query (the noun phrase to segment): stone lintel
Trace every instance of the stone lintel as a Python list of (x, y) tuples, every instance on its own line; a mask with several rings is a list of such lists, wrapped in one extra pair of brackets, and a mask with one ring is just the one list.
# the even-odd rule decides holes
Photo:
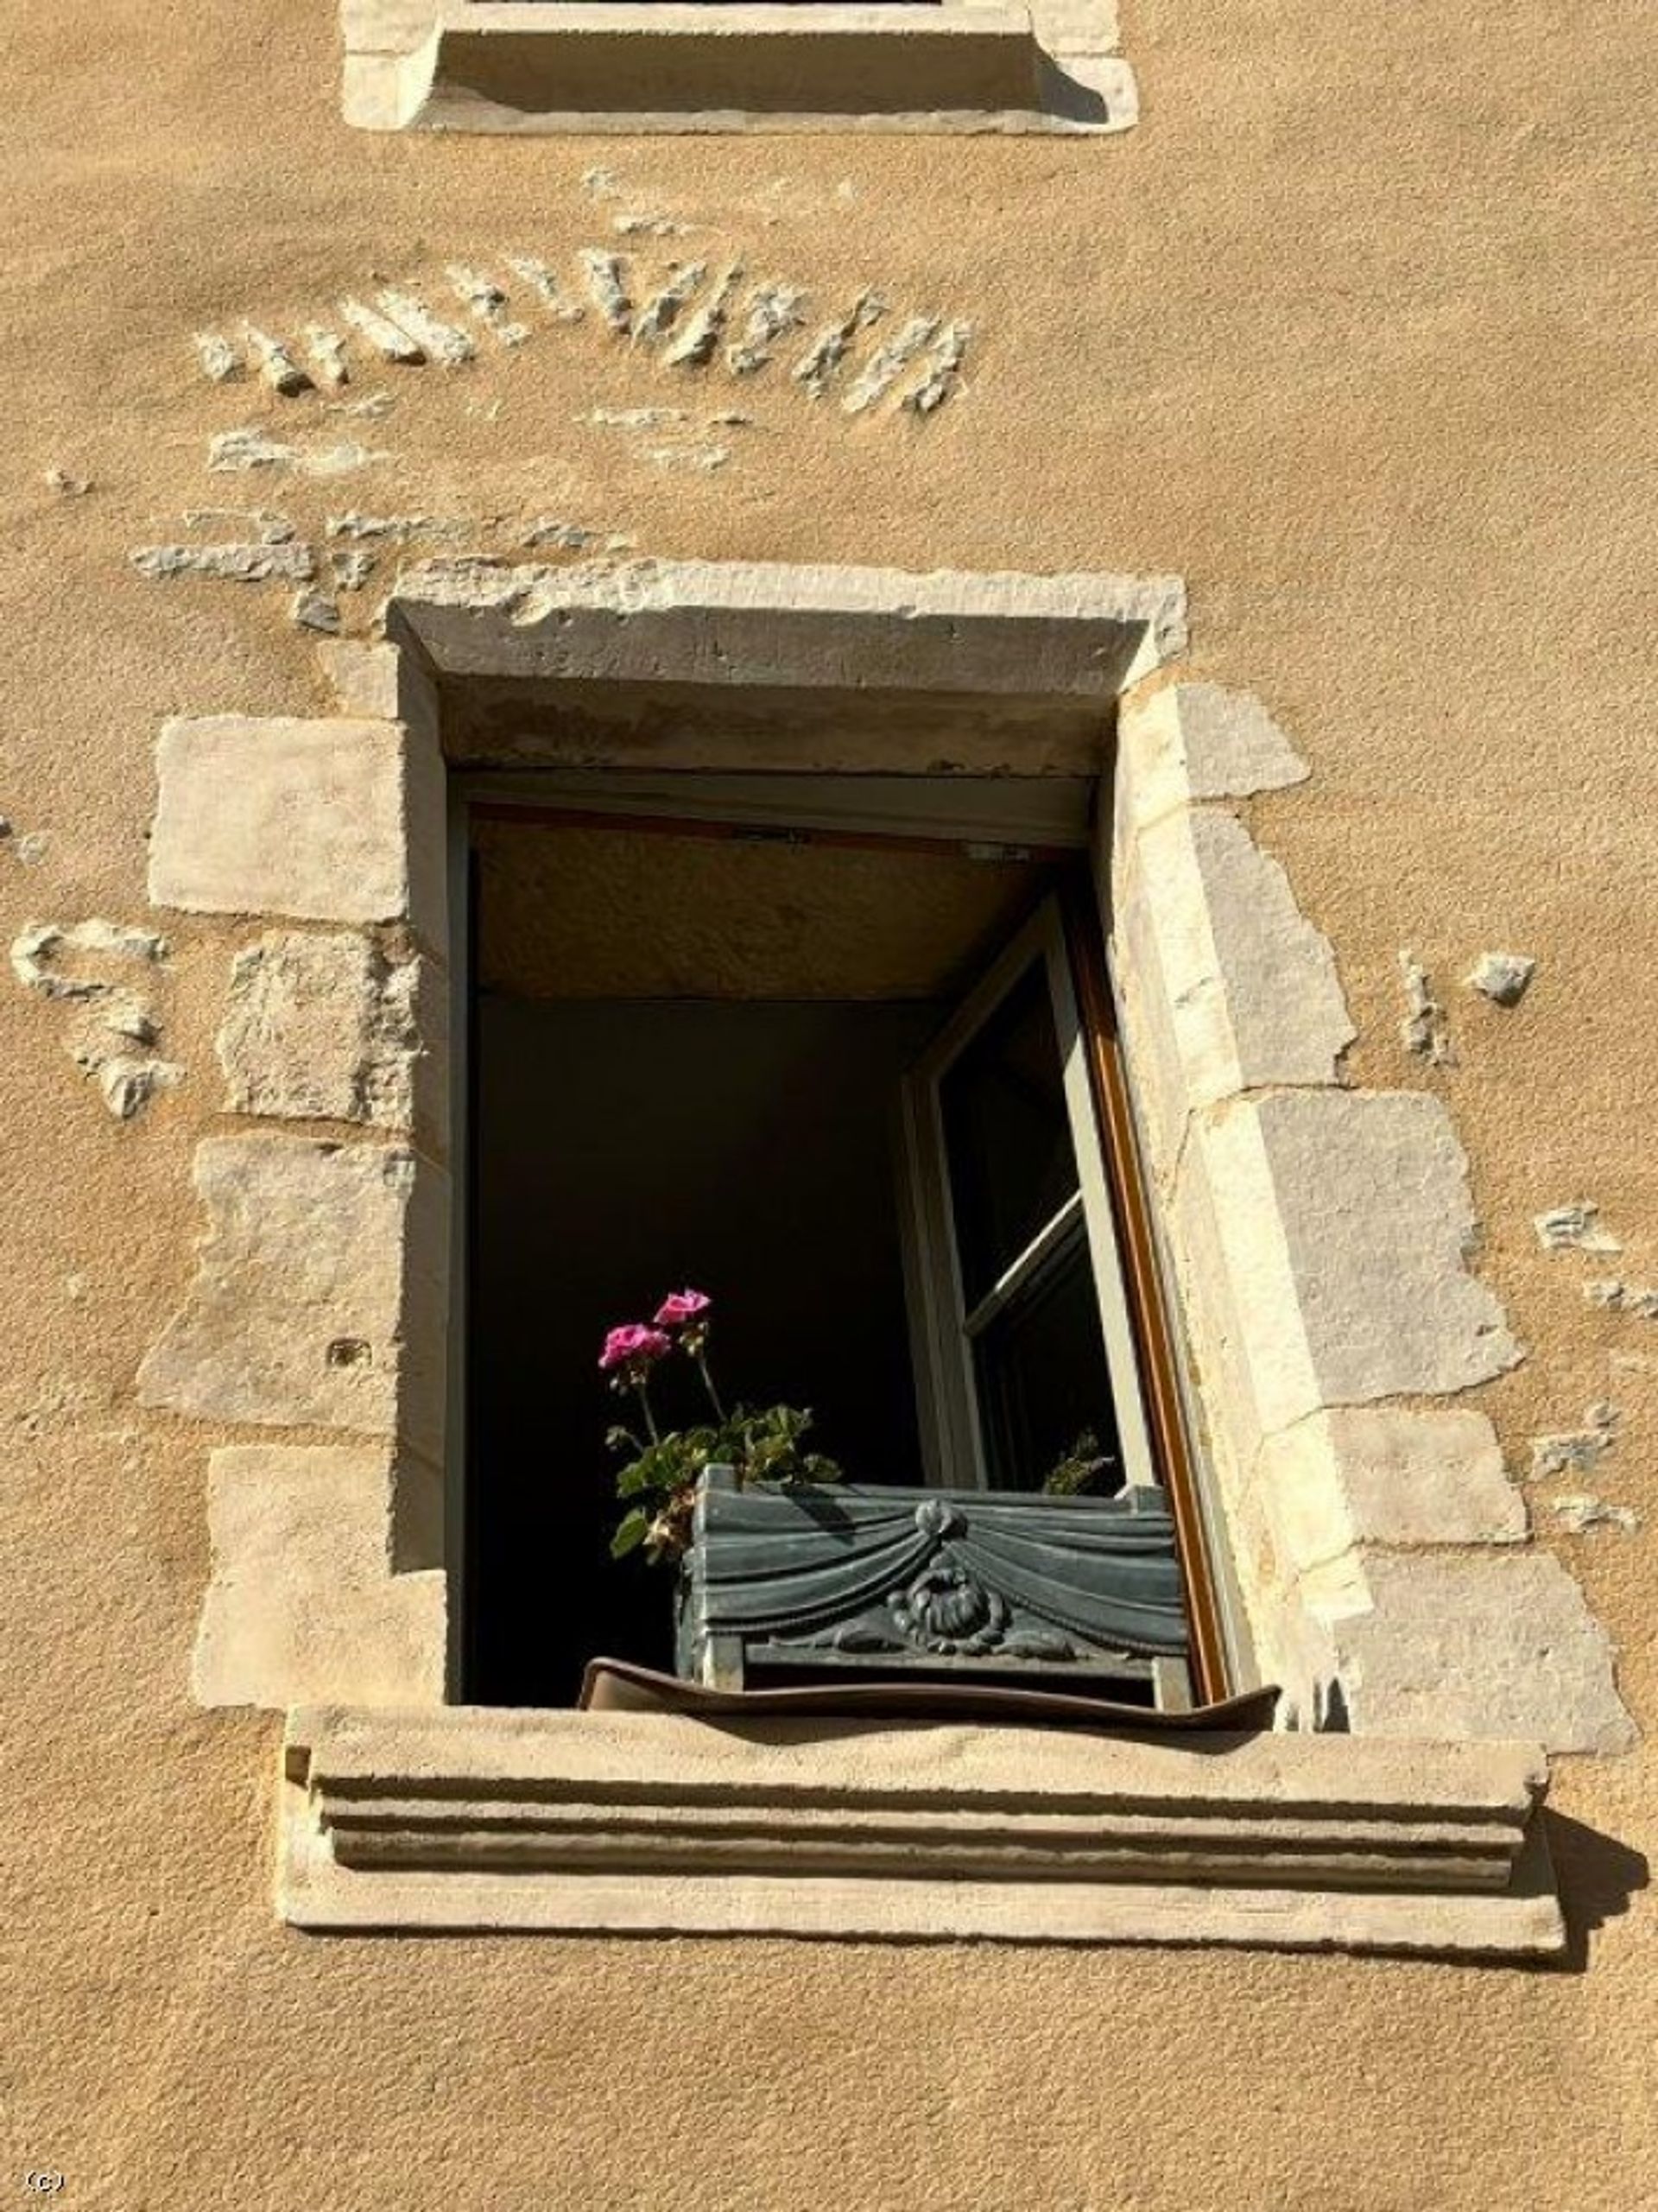
[(1178, 578), (1075, 574), (1045, 577), (788, 564), (642, 561), (598, 567), (495, 566), (465, 561), (432, 561), (405, 574), (388, 618), (391, 636), (415, 636), (440, 675), (879, 691), (1112, 698), (1124, 683), (1184, 646), (1184, 588)]
[(1562, 1927), (1535, 1817), (1546, 1783), (1541, 1756), (1527, 1744), (1383, 1744), (1320, 1737), (1217, 1737), (1195, 1746), (1073, 1731), (858, 1723), (756, 1722), (738, 1734), (676, 1717), (441, 1709), (414, 1714), (327, 1708), (292, 1714), (287, 1741), (282, 1905), (288, 1920), (306, 1927), (524, 1928), (1054, 1941), (1210, 1943), (1547, 1955), (1560, 1948)]

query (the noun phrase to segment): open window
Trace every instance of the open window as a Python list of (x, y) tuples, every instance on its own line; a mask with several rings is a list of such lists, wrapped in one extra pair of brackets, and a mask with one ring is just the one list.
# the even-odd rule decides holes
[[(1135, 1264), (1132, 1135), (1111, 1118), (1109, 1000), (1085, 864), (1092, 791), (1085, 779), (558, 775), (476, 776), (464, 791), (472, 919), (465, 1695), (474, 1703), (566, 1704), (595, 1652), (668, 1666), (674, 1612), (660, 1573), (607, 1553), (615, 1511), (604, 1433), (612, 1411), (593, 1364), (602, 1335), (685, 1281), (714, 1295), (718, 1371), (730, 1396), (812, 1407), (818, 1441), (859, 1487), (1022, 1493), (1045, 1508), (1039, 1549), (1003, 1527), (986, 1540), (1020, 1557), (1027, 1591), (1067, 1540), (1066, 1494), (1120, 1499), (1142, 1545), (1168, 1524), (1169, 1449), (1148, 1373), (1168, 1356), (1143, 1309), (1156, 1288)], [(1187, 1665), (1145, 1656), (1133, 1663), (1146, 1697), (1181, 1702)], [(659, 1410), (671, 1423), (698, 1417), (668, 1377)], [(1037, 1629), (1075, 1620), (1033, 1595)]]

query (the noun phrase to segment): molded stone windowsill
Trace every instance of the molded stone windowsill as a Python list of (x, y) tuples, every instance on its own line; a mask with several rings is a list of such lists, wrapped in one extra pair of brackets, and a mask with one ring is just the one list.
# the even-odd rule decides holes
[(322, 1706), (291, 1714), (284, 1752), (279, 1905), (288, 1923), (311, 1930), (426, 1930), (1206, 1944), (1546, 1958), (1562, 1949), (1564, 1932), (1540, 1818), (1547, 1769), (1537, 1748), (1505, 1742), (1423, 1744), (1315, 1736), (1218, 1735), (1179, 1742), (1061, 1730), (771, 1719), (727, 1728), (675, 1717), (454, 1708), (402, 1713)]
[(874, 130), (914, 132), (1105, 132), (1125, 130), (1138, 118), (1134, 77), (1118, 54), (1111, 0), (342, 0), (345, 118), (358, 127), (520, 133), (630, 133)]

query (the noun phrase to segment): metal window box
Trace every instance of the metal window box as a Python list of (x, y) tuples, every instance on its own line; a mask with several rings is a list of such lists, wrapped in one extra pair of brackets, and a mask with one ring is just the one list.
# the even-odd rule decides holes
[(739, 1488), (733, 1470), (718, 1467), (703, 1477), (680, 1591), (678, 1670), (683, 1677), (724, 1688), (755, 1688), (863, 1676), (1105, 1689), (1124, 1702), (1177, 1707), (1187, 1702), (1187, 1631), (1173, 1519), (1161, 1492), (1141, 1486), (1104, 1498), (857, 1486)]

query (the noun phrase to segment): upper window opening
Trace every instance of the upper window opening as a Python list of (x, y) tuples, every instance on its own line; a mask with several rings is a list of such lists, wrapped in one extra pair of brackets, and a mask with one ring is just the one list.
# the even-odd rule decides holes
[(568, 0), (342, 0), (345, 119), (362, 128), (510, 132), (833, 130), (1108, 132), (1129, 128), (1138, 116), (1134, 78), (1119, 55), (1114, 0), (622, 0), (622, 5)]

